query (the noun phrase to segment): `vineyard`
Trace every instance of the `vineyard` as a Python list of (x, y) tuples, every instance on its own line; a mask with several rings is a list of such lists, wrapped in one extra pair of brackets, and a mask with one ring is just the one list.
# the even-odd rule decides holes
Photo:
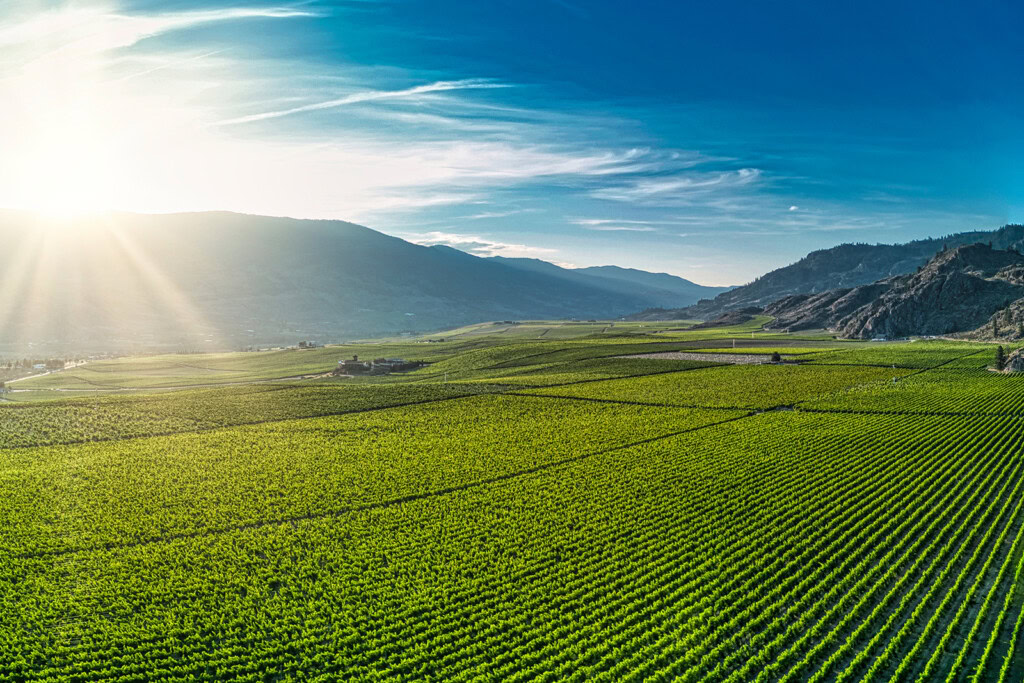
[(680, 406), (729, 407), (764, 409), (790, 405), (814, 395), (862, 385), (872, 385), (904, 376), (911, 371), (868, 366), (827, 368), (804, 365), (735, 365), (709, 369), (699, 372), (661, 374), (637, 378), (627, 382), (614, 380), (530, 390), (535, 394), (581, 399)]
[[(791, 351), (798, 362), (753, 366), (619, 357), (633, 353), (691, 348), (728, 349), (729, 329), (687, 332), (659, 328), (647, 336), (577, 338), (503, 342), (466, 327), (458, 343), (430, 345), (427, 368), (379, 382), (311, 380), (0, 405), (0, 681), (668, 680), (699, 681), (1021, 681), (1024, 670), (1024, 378), (988, 372), (992, 346), (951, 342), (851, 345), (762, 334), (763, 351)], [(255, 376), (296, 368), (313, 357), (265, 356), (252, 368), (239, 356), (191, 360)], [(101, 365), (128, 387), (170, 370), (174, 357)]]

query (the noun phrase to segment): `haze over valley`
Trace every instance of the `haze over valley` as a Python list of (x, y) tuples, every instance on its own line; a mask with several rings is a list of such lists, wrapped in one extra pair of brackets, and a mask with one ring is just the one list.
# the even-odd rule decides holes
[[(0, 318), (0, 348), (14, 354), (110, 353), (152, 351), (213, 351), (292, 344), (301, 339), (320, 343), (433, 332), (486, 321), (546, 319), (585, 320), (713, 320), (732, 311), (756, 309), (774, 314), (784, 329), (833, 329), (839, 336), (864, 337), (969, 332), (1020, 297), (1009, 291), (998, 294), (989, 311), (972, 295), (962, 300), (982, 318), (966, 317), (922, 303), (921, 312), (900, 323), (857, 327), (837, 313), (796, 312), (794, 306), (831, 305), (841, 296), (862, 306), (892, 288), (872, 283), (911, 274), (942, 253), (976, 243), (1002, 250), (1024, 249), (1024, 228), (1016, 225), (988, 231), (972, 231), (895, 245), (846, 244), (814, 253), (735, 288), (703, 286), (676, 276), (614, 266), (565, 268), (539, 258), (482, 257), (445, 245), (422, 246), (348, 222), (278, 218), (219, 212), (179, 214), (106, 213), (69, 222), (26, 212), (0, 211), (0, 240), (11, 247), (0, 255), (0, 270), (6, 274)], [(1016, 329), (1016, 317), (1009, 315), (1003, 332)]]
[(0, 271), (6, 274), (0, 317), (0, 347), (13, 353), (220, 350), (294, 343), (300, 339), (322, 342), (435, 331), (489, 320), (565, 318), (617, 318), (646, 307), (687, 305), (721, 293), (726, 288), (704, 287), (675, 276), (614, 267), (565, 269), (537, 259), (483, 258), (443, 245), (421, 246), (350, 223), (262, 217), (222, 212), (159, 215), (109, 214), (67, 222), (10, 211), (0, 213), (0, 240), (11, 248), (0, 253)]

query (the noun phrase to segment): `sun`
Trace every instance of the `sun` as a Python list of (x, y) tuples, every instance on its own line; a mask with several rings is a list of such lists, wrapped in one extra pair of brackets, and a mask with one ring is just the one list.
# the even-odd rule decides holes
[(48, 128), (45, 134), (25, 148), (20, 166), (23, 174), (22, 197), (24, 207), (50, 217), (70, 219), (111, 209), (113, 171), (109, 150), (103, 147), (103, 138), (95, 131), (71, 121), (64, 121)]
[(0, 99), (5, 100), (0, 116), (0, 180), (5, 205), (63, 218), (70, 218), (109, 209), (115, 196), (117, 140), (127, 122), (123, 102), (106, 86), (102, 59), (57, 49), (30, 61), (6, 79), (0, 78)]

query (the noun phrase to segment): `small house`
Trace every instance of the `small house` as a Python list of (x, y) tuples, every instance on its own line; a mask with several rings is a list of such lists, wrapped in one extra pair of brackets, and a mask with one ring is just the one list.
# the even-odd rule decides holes
[(364, 374), (370, 371), (371, 364), (364, 361), (359, 361), (358, 356), (354, 355), (351, 359), (338, 361), (337, 369), (334, 371), (338, 374)]

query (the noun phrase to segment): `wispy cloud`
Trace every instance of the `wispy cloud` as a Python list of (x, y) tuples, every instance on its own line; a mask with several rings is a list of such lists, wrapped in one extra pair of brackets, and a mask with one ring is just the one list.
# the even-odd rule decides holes
[(256, 18), (288, 18), (321, 16), (316, 12), (288, 7), (242, 7), (153, 14), (122, 14), (98, 8), (81, 7), (76, 8), (52, 10), (14, 21), (0, 30), (0, 47), (61, 45), (57, 51), (86, 52), (94, 53), (129, 47), (145, 39), (169, 32), (216, 22)]
[(772, 207), (769, 200), (762, 198), (756, 201), (734, 203), (723, 209), (695, 207), (698, 215), (674, 215), (672, 219), (678, 225), (687, 227), (686, 231), (676, 235), (682, 238), (712, 238), (727, 235), (755, 238), (763, 237), (827, 235), (831, 233), (870, 234), (899, 233), (921, 220), (929, 221), (936, 225), (955, 225), (957, 221), (967, 221), (966, 226), (991, 224), (998, 220), (993, 216), (962, 214), (939, 211), (921, 210), (913, 215), (898, 211), (865, 209), (860, 213), (851, 212), (847, 207), (836, 203), (821, 204), (813, 207), (799, 207), (794, 211), (785, 202)]
[(615, 219), (570, 218), (569, 223), (579, 226), (587, 230), (613, 232), (657, 232), (658, 228), (653, 226), (667, 224), (672, 222), (645, 220)]
[(633, 179), (623, 183), (594, 190), (590, 194), (596, 198), (618, 201), (663, 205), (667, 205), (722, 191), (748, 187), (758, 182), (762, 177), (762, 171), (756, 168), (742, 168), (734, 171), (694, 171), (681, 173), (666, 177), (646, 177)]
[(628, 225), (600, 225), (584, 226), (586, 230), (613, 232), (657, 232), (656, 228), (648, 226)]
[(647, 225), (652, 225), (660, 223), (664, 223), (664, 221), (636, 220), (624, 219), (606, 219), (584, 218), (572, 218), (568, 220), (572, 224), (587, 227), (611, 224), (624, 224)]
[(431, 93), (457, 90), (503, 88), (512, 86), (508, 84), (498, 83), (483, 79), (464, 79), (452, 81), (440, 81), (404, 89), (387, 91), (374, 90), (352, 93), (341, 97), (285, 109), (254, 114), (219, 121), (214, 125), (231, 125), (273, 119), (300, 113), (330, 109), (355, 104), (380, 100), (410, 98)]
[(208, 51), (202, 53), (179, 58), (162, 59), (157, 65), (125, 75), (117, 80), (122, 83), (136, 78), (140, 78), (163, 70), (176, 68), (206, 59), (226, 51), (221, 49)]
[(559, 252), (557, 249), (533, 246), (522, 244), (499, 241), (476, 235), (438, 231), (432, 231), (427, 233), (417, 234), (402, 234), (404, 238), (411, 242), (425, 246), (444, 245), (456, 248), (478, 256), (487, 257), (495, 256), (535, 258), (548, 257)]
[[(720, 160), (692, 150), (654, 148), (644, 139), (620, 133), (636, 125), (605, 113), (541, 105), (519, 85), (484, 77), (440, 78), (388, 66), (306, 62), (258, 55), (258, 50), (236, 30), (204, 31), (201, 40), (179, 39), (146, 42), (146, 38), (213, 24), (261, 18), (280, 22), (323, 16), (314, 6), (282, 4), (268, 7), (219, 8), (165, 13), (137, 13), (103, 4), (15, 17), (1, 11), (0, 46), (14, 46), (15, 62), (32, 62), (31, 77), (0, 84), (0, 100), (9, 90), (22, 105), (0, 110), (0, 144), (9, 158), (40, 159), (28, 172), (0, 159), (0, 203), (25, 194), (24, 187), (44, 187), (48, 168), (71, 166), (85, 178), (68, 179), (124, 209), (157, 210), (220, 208), (275, 214), (354, 219), (385, 229), (411, 209), (445, 216), (442, 226), (457, 218), (445, 206), (499, 202), (501, 194), (521, 193), (536, 198), (671, 194), (644, 183), (678, 181), (677, 174), (704, 178)], [(651, 232), (656, 227), (624, 218), (581, 227), (602, 232)], [(527, 211), (494, 209), (467, 213), (461, 220), (498, 219)], [(74, 145), (51, 141), (53, 129), (68, 131)], [(103, 150), (110, 163), (94, 165), (95, 149)], [(292, 32), (290, 38), (299, 49), (302, 33)], [(509, 244), (495, 249), (521, 248), (531, 254), (526, 245)], [(54, 114), (49, 121), (34, 115), (42, 110)], [(331, 116), (301, 117), (326, 110)]]
[(535, 211), (531, 209), (512, 209), (514, 210), (489, 212), (481, 212), (463, 217), (468, 220), (480, 220), (502, 218)]
[[(654, 257), (669, 271), (692, 256), (695, 249), (717, 249), (722, 235), (742, 235), (759, 244), (774, 244), (778, 235), (874, 234), (899, 229), (901, 217), (863, 210), (856, 216), (800, 192), (814, 179), (798, 178), (781, 158), (749, 157), (718, 144), (704, 150), (662, 146), (662, 139), (647, 135), (635, 110), (559, 101), (557, 89), (490, 78), (478, 62), (456, 62), (445, 72), (421, 70), (417, 65), (371, 64), (306, 57), (305, 21), (324, 14), (313, 4), (278, 5), (159, 13), (134, 11), (109, 4), (19, 15), (0, 8), (0, 134), (0, 204), (15, 205), (32, 191), (49, 194), (55, 169), (70, 169), (62, 183), (127, 210), (227, 209), (258, 213), (355, 220), (427, 244), (447, 244), (474, 254), (548, 258), (623, 245), (642, 236), (687, 234), (684, 251), (637, 256), (634, 266)], [(261, 51), (263, 45), (231, 23), (262, 20), (275, 25), (273, 50)], [(621, 255), (610, 251), (601, 261), (614, 261)], [(868, 200), (875, 205), (889, 198), (881, 194)]]

